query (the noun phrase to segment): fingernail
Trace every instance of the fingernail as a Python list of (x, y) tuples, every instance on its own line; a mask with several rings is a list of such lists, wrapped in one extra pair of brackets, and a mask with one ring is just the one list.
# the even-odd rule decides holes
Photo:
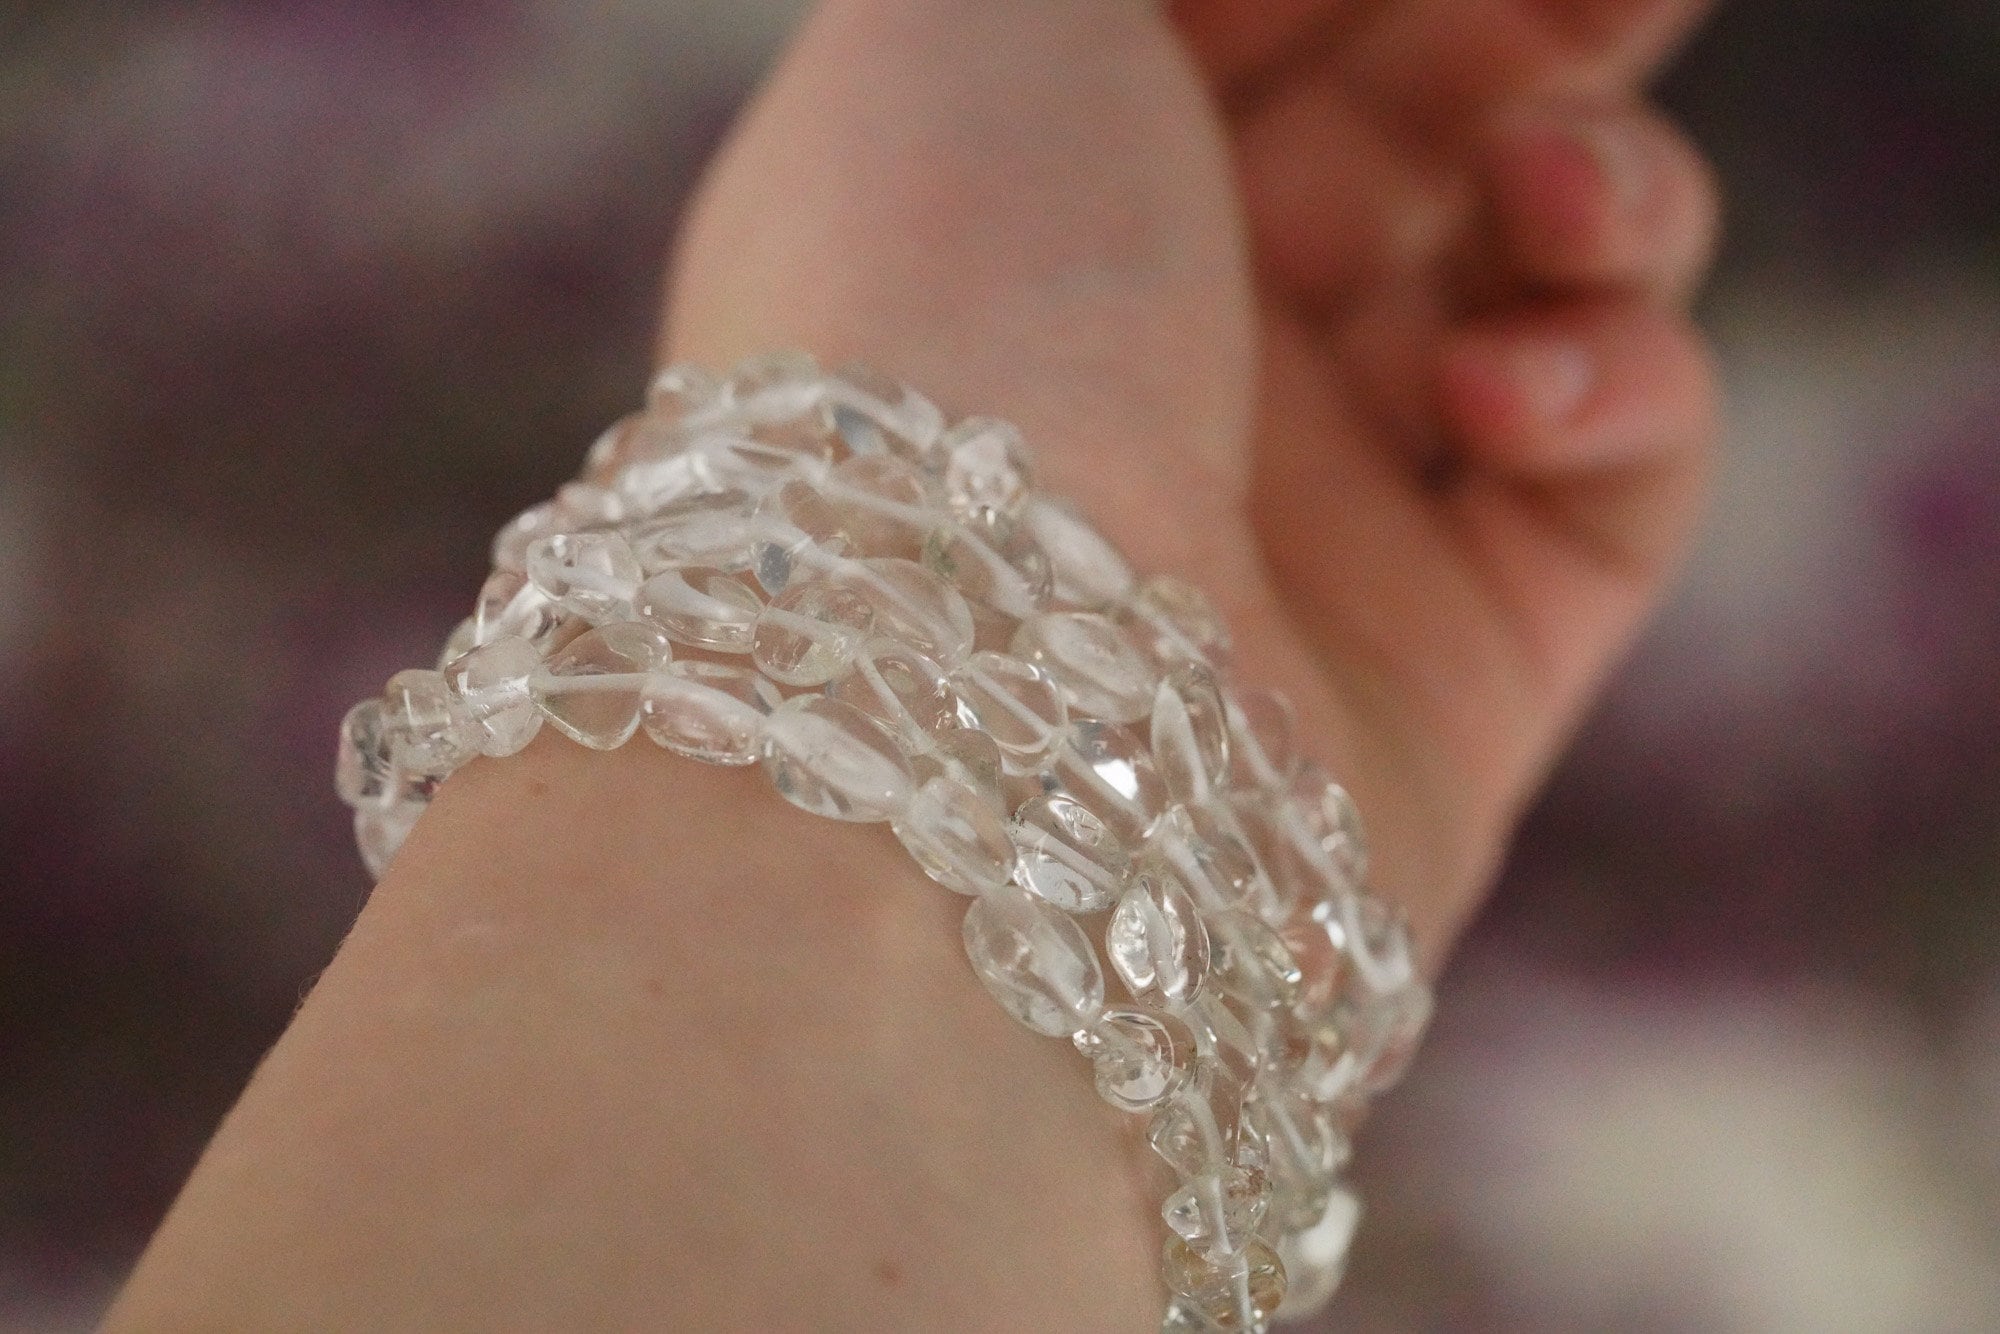
[(1561, 339), (1530, 339), (1513, 342), (1503, 354), (1504, 371), (1528, 413), (1547, 423), (1561, 423), (1575, 415), (1595, 385), (1596, 369), (1594, 361), (1581, 344)]

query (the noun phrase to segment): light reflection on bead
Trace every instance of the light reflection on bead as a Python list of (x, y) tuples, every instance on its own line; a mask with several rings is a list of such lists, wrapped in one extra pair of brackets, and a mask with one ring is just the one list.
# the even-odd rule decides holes
[(1191, 901), (1175, 881), (1163, 877), (1140, 876), (1124, 891), (1106, 927), (1106, 952), (1113, 968), (1136, 1000), (1175, 1007), (1193, 998), (1200, 990), (1210, 965), (1210, 945), (1207, 930)]
[(891, 819), (911, 797), (913, 776), (907, 761), (889, 736), (876, 723), (850, 705), (823, 696), (800, 695), (779, 706), (764, 723), (764, 763), (774, 786), (786, 799), (813, 814), (846, 821), (873, 822)]
[(584, 533), (561, 533), (538, 539), (529, 546), (526, 557), (528, 578), (559, 608), (597, 624), (629, 617), (632, 596), (642, 576), (642, 569), (625, 538), (615, 533)]
[(1104, 981), (1093, 948), (1076, 923), (1049, 903), (1009, 884), (977, 897), (967, 910), (962, 928), (965, 948), (976, 974), (1001, 1006), (1025, 1026), (1049, 1036), (1069, 1036), (1096, 1023), (1104, 1008)]
[(1066, 911), (1081, 913), (1100, 911), (1115, 902), (1132, 868), (1123, 844), (1095, 814), (1065, 795), (1051, 793), (1027, 801), (1016, 814), (1010, 829), (1020, 857), (1019, 873), (1022, 884), (1045, 900)]

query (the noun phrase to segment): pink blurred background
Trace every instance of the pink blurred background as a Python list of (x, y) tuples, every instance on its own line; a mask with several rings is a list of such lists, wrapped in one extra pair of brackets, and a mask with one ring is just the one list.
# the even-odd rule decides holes
[[(594, 430), (637, 398), (673, 218), (702, 161), (799, 8), (786, 2), (124, 3), (36, 0), (0, 12), (0, 1329), (87, 1329), (228, 1104), (356, 913), (366, 885), (330, 782), (330, 736), (346, 704), (432, 651), (480, 581), (487, 533), (570, 473)], [(1704, 313), (1722, 348), (1733, 407), (1720, 494), (1684, 588), (1620, 678), (1524, 831), (1504, 885), (1444, 989), (1436, 1040), (1362, 1145), (1371, 1216), (1331, 1329), (1959, 1334), (2000, 1330), (2000, 13), (1988, 0), (1746, 0), (1728, 8), (1670, 75), (1666, 96), (1718, 161), (1731, 198), (1731, 241)]]

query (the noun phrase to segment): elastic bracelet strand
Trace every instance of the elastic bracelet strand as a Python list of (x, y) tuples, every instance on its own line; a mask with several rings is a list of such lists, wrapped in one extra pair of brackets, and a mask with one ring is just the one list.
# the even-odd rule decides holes
[(493, 541), (494, 570), (433, 668), (401, 671), (342, 720), (336, 778), (369, 870), (378, 879), (442, 780), (472, 757), (516, 754), (547, 724), (587, 747), (611, 750), (641, 731), (665, 749), (714, 765), (762, 765), (780, 796), (829, 819), (886, 823), (927, 876), (967, 898), (962, 937), (972, 969), (1000, 1005), (1028, 1029), (1074, 1043), (1106, 1102), (1135, 1116), (1175, 1184), (1163, 1205), (1167, 1334), (1251, 1330), (1321, 1309), (1339, 1284), (1360, 1208), (1342, 1173), (1367, 1102), (1402, 1074), (1432, 1008), (1401, 917), (1367, 892), (1366, 838), (1348, 793), (1299, 752), (1291, 707), (1279, 693), (1232, 680), (1229, 629), (1199, 589), (1172, 575), (1140, 577), (1076, 509), (1039, 493), (1020, 432), (988, 416), (951, 421), (920, 393), (859, 367), (825, 375), (808, 355), (786, 352), (748, 358), (723, 378), (688, 364), (658, 374), (644, 406), (591, 446), (580, 479), (510, 522)]

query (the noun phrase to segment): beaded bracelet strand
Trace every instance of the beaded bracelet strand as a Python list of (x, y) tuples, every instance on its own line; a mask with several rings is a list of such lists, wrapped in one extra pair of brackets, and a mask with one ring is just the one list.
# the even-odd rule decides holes
[[(1402, 920), (1365, 891), (1367, 859), (1360, 819), (1345, 790), (1298, 752), (1291, 706), (1276, 692), (1230, 681), (1228, 628), (1199, 589), (1173, 576), (1139, 577), (1077, 511), (1038, 493), (1019, 431), (992, 417), (951, 422), (923, 395), (858, 367), (827, 375), (804, 353), (748, 358), (724, 378), (687, 364), (659, 373), (644, 409), (615, 424), (590, 449), (581, 478), (510, 522), (493, 542), (493, 571), (434, 668), (401, 671), (342, 721), (336, 779), (370, 872), (378, 878), (441, 781), (471, 757), (516, 754), (548, 723), (588, 748), (615, 749), (641, 730), (666, 749), (715, 765), (762, 765), (781, 796), (809, 812), (846, 821), (885, 822), (929, 877), (968, 898), (962, 938), (974, 972), (1005, 1010), (1031, 1030), (1074, 1043), (1107, 1103), (1143, 1117), (1147, 1140), (1176, 1181), (1164, 1205), (1165, 1334), (1249, 1330), (1321, 1308), (1337, 1287), (1360, 1209), (1342, 1174), (1364, 1105), (1408, 1065), (1431, 1009)], [(1107, 995), (1106, 967), (1126, 995)]]

